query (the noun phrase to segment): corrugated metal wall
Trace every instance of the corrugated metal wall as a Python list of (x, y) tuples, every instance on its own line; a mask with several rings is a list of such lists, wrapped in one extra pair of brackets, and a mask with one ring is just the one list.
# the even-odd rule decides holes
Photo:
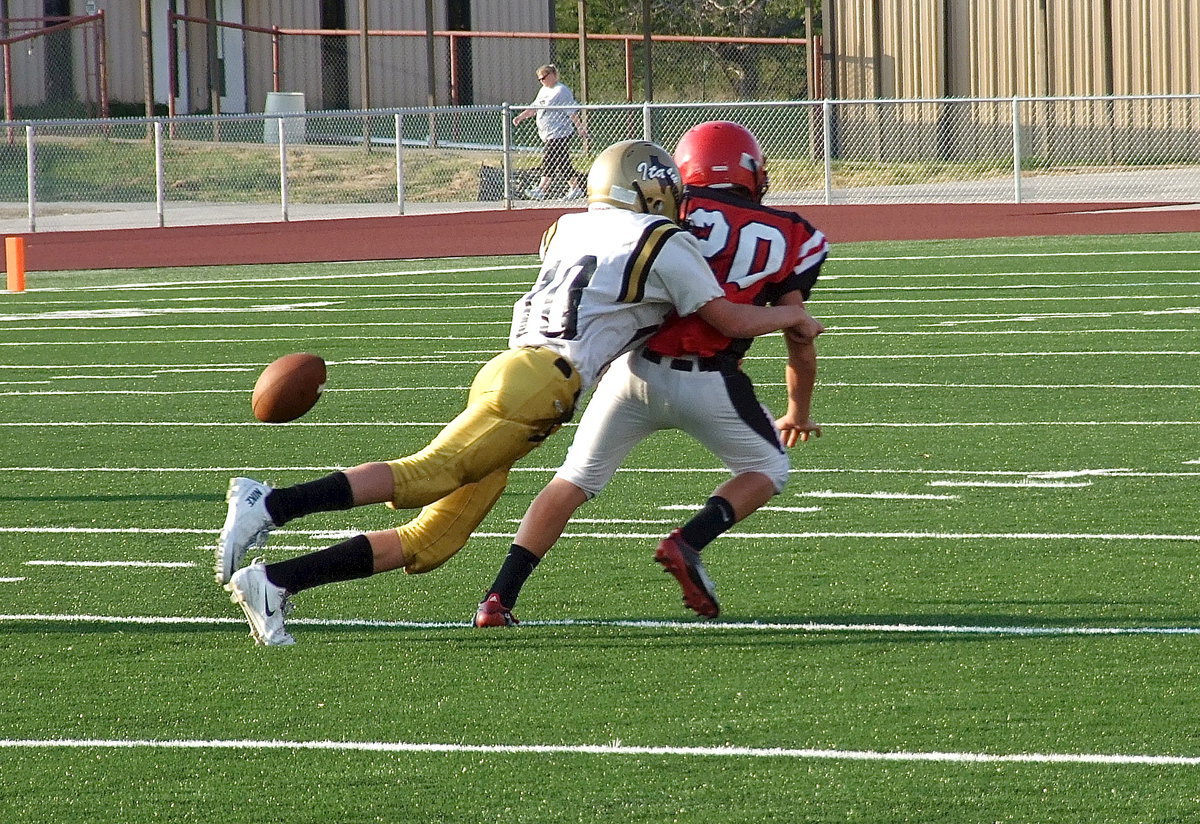
[[(545, 60), (545, 42), (533, 40), (504, 41), (472, 39), (470, 64), (459, 69), (470, 74), (475, 103), (487, 104), (531, 98), (537, 89), (532, 70)], [(372, 107), (422, 106), (428, 103), (429, 89), (425, 38), (406, 36), (374, 36), (369, 42), (370, 103)], [(304, 91), (309, 110), (323, 108), (320, 37), (314, 36), (288, 36), (281, 41), (285, 91)], [(471, 8), (472, 30), (547, 31), (550, 24), (548, 4), (542, 0), (473, 0)], [(320, 24), (318, 0), (255, 0), (246, 4), (247, 22), (253, 25), (316, 29)], [(373, 2), (368, 5), (368, 28), (378, 31), (425, 31), (424, 3)], [(271, 86), (270, 37), (249, 36), (246, 52), (250, 107), (259, 111)], [(359, 37), (349, 37), (346, 46), (346, 79), (351, 108), (361, 102), (360, 47)], [(435, 39), (436, 104), (448, 104), (449, 49), (446, 38)], [(360, 27), (358, 3), (348, 1), (346, 28), (356, 30)], [(434, 3), (434, 30), (446, 29), (445, 2)]]
[[(832, 0), (833, 37), (827, 39), (832, 98), (886, 101), (876, 105), (838, 108), (839, 155), (843, 158), (881, 160), (961, 160), (1011, 151), (1012, 107), (1005, 101), (964, 105), (885, 102), (891, 99), (985, 98), (1200, 94), (1200, 0), (1021, 0), (986, 2), (967, 0)], [(1137, 162), (1171, 162), (1195, 156), (1200, 104), (1194, 99), (1141, 100), (1028, 101), (1018, 107), (1022, 148), (1029, 157), (1049, 158), (1068, 147), (1083, 158), (1120, 158)]]
[(826, 0), (833, 19), (826, 41), (832, 81), (831, 96), (844, 99), (888, 97), (909, 98), (1134, 94), (1200, 94), (1200, 0)]
[[(144, 98), (143, 67), (141, 56), (141, 29), (139, 9), (135, 3), (133, 15), (124, 14), (114, 10), (121, 5), (118, 0), (102, 0), (96, 4), (98, 9), (104, 9), (107, 46), (106, 53), (110, 98), (117, 100), (139, 101)], [(74, 87), (81, 98), (85, 96), (85, 71), (95, 72), (95, 67), (84, 67), (82, 56), (85, 52), (82, 40), (84, 36), (91, 37), (91, 32), (78, 28), (73, 30), (74, 50)], [(76, 1), (72, 6), (72, 14), (81, 15), (86, 13), (82, 3)], [(116, 47), (115, 44), (130, 44), (137, 47), (124, 48)], [(89, 44), (88, 52), (94, 54), (94, 47)]]
[[(524, 39), (506, 41), (476, 38), (472, 47), (472, 72), (474, 87), (474, 103), (493, 104), (505, 102), (524, 103), (531, 101), (540, 87), (535, 74), (536, 67), (547, 62), (552, 49), (550, 40)], [(472, 26), (477, 31), (501, 31), (546, 32), (550, 30), (551, 22), (548, 2), (533, 2), (519, 6), (507, 0), (472, 0)], [(563, 78), (579, 95), (579, 90), (569, 78)]]
[[(900, 98), (1200, 93), (1200, 0), (826, 0), (829, 94), (836, 98)], [(474, 40), (469, 70), (476, 103), (526, 102), (536, 90), (530, 71), (553, 53), (549, 40)], [(424, 105), (428, 91), (423, 38), (375, 38), (371, 45), (372, 106)], [(97, 0), (106, 13), (110, 94), (113, 100), (139, 101), (143, 96), (139, 4), (130, 0)], [(283, 90), (304, 92), (310, 109), (323, 108), (320, 37), (282, 38)], [(551, 21), (547, 0), (472, 0), (472, 26), (477, 30), (547, 31)], [(320, 0), (244, 0), (245, 21), (250, 25), (318, 28)], [(36, 39), (29, 47), (14, 49), (14, 97), (19, 104), (42, 101), (46, 84), (44, 42)], [(261, 110), (271, 86), (271, 45), (269, 35), (245, 35), (247, 108)], [(203, 26), (184, 26), (189, 96), (195, 109), (207, 106), (206, 55)], [(371, 1), (371, 29), (424, 30), (424, 3)], [(346, 80), (351, 102), (360, 101), (357, 37), (348, 40)], [(43, 4), (39, 0), (9, 0), (11, 16), (40, 16)], [(82, 44), (76, 34), (75, 87), (83, 90)], [(436, 58), (436, 71), (448, 71), (448, 51), (441, 41)], [(357, 28), (358, 3), (347, 1), (347, 27)], [(187, 0), (187, 13), (203, 17), (205, 0)], [(436, 28), (444, 28), (445, 2), (436, 2)], [(74, 0), (71, 10), (82, 14), (85, 0)], [(445, 103), (445, 83), (439, 83), (439, 103)]]
[[(550, 40), (473, 39), (463, 81), (472, 83), (474, 103), (528, 102), (538, 90), (533, 70), (551, 54)], [(370, 41), (371, 105), (375, 107), (422, 106), (429, 102), (425, 37), (377, 37)], [(140, 3), (133, 0), (97, 0), (97, 7), (105, 11), (109, 90), (111, 99), (133, 102), (144, 99)], [(283, 36), (280, 41), (282, 90), (304, 92), (309, 110), (325, 108), (321, 36)], [(471, 20), (474, 31), (548, 31), (552, 20), (548, 0), (471, 0)], [(243, 0), (244, 23), (251, 26), (314, 29), (321, 27), (320, 0)], [(46, 78), (45, 39), (38, 38), (13, 49), (13, 93), (17, 105), (35, 104), (45, 100)], [(200, 23), (179, 26), (179, 48), (185, 55), (186, 97), (193, 111), (208, 109), (206, 30)], [(272, 87), (272, 46), (270, 34), (244, 33), (247, 109), (261, 112)], [(369, 0), (369, 29), (425, 32), (425, 3)], [(359, 38), (351, 35), (346, 41), (345, 85), (351, 108), (360, 102)], [(437, 104), (448, 103), (449, 52), (446, 38), (436, 39)], [(83, 34), (73, 34), (75, 88), (82, 99), (85, 79)], [(43, 16), (42, 0), (9, 0), (9, 13), (13, 18)], [(359, 29), (358, 2), (346, 0), (346, 29)], [(185, 0), (184, 13), (202, 19), (206, 13), (206, 0)], [(436, 31), (446, 29), (446, 0), (434, 2)], [(85, 0), (73, 0), (72, 13), (85, 14)], [(155, 37), (165, 37), (165, 19), (155, 22)], [(155, 12), (165, 14), (166, 0), (154, 3)], [(165, 64), (154, 68), (165, 75)]]
[[(120, 77), (110, 77), (110, 96), (117, 97), (118, 88), (125, 99), (142, 100), (142, 69), (140, 45), (140, 19), (135, 5), (132, 20), (116, 22), (110, 9), (117, 0), (98, 0), (97, 8), (106, 10), (109, 73), (119, 72)], [(13, 74), (13, 97), (16, 105), (36, 104), (45, 101), (47, 79), (46, 52), (47, 40), (39, 37), (17, 43), (11, 50)], [(95, 65), (87, 66), (82, 56), (86, 53), (95, 58), (94, 27), (72, 28), (70, 36), (72, 55), (72, 87), (80, 99), (87, 99), (88, 72), (93, 76), (90, 81), (95, 88)], [(8, 14), (13, 19), (44, 17), (45, 13), (43, 0), (8, 0)], [(22, 23), (11, 26), (11, 35), (30, 31), (30, 23)], [(117, 42), (138, 44), (138, 49), (113, 49), (112, 44)], [(76, 0), (71, 11), (77, 15), (85, 14), (83, 1)], [(84, 37), (88, 40), (85, 52)]]
[[(319, 37), (280, 37), (281, 91), (304, 93), (307, 109), (322, 109), (321, 43)], [(320, 0), (245, 0), (243, 6), (246, 24), (261, 27), (274, 26), (303, 29), (316, 29), (320, 27)], [(264, 111), (267, 95), (272, 89), (272, 43), (269, 35), (246, 34), (245, 45), (247, 108), (251, 111)], [(202, 41), (188, 43), (190, 61), (199, 69), (194, 73), (203, 83), (206, 54)], [(204, 12), (202, 7), (192, 13), (203, 18)], [(207, 90), (201, 85), (201, 99), (207, 96)], [(201, 26), (190, 26), (188, 30), (200, 32)]]
[[(17, 105), (32, 101), (41, 101), (45, 95), (45, 42), (41, 37), (30, 41), (24, 41), (12, 47), (11, 52), (13, 68), (13, 96)], [(37, 0), (9, 0), (9, 13), (13, 18), (26, 17), (40, 17), (43, 13), (43, 4)], [(18, 34), (18, 30), (13, 28), (12, 35)]]

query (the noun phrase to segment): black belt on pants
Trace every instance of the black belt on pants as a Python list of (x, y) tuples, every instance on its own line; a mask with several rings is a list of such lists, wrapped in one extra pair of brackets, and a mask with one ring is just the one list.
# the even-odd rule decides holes
[(668, 366), (674, 370), (688, 372), (692, 371), (711, 372), (717, 372), (728, 374), (738, 371), (738, 362), (730, 358), (717, 356), (709, 357), (679, 358), (667, 358), (659, 353), (643, 348), (640, 355), (645, 359), (656, 364), (661, 364), (666, 360)]

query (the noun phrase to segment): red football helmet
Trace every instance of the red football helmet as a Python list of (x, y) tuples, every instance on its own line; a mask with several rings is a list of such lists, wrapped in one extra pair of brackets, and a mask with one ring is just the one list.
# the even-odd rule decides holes
[(742, 187), (755, 199), (760, 201), (767, 190), (769, 183), (761, 147), (753, 134), (741, 125), (726, 121), (711, 121), (692, 127), (680, 140), (673, 156), (680, 169), (684, 184), (721, 188), (736, 186)]

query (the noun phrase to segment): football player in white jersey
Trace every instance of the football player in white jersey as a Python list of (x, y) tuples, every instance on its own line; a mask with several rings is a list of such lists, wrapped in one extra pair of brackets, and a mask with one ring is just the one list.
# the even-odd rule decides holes
[[(216, 576), (244, 611), (256, 641), (270, 646), (294, 643), (283, 622), (290, 595), (323, 584), (354, 579), (399, 568), (415, 574), (437, 568), (460, 549), (503, 491), (510, 467), (569, 420), (580, 395), (608, 363), (647, 339), (671, 312), (701, 315), (714, 327), (733, 337), (748, 337), (801, 324), (807, 315), (801, 306), (758, 307), (729, 302), (705, 262), (696, 239), (677, 224), (682, 188), (679, 172), (669, 153), (651, 142), (625, 140), (598, 154), (588, 176), (588, 212), (564, 215), (545, 233), (541, 248), (542, 266), (535, 285), (516, 303), (508, 349), (485, 364), (473, 380), (466, 409), (421, 451), (396, 460), (371, 462), (291, 487), (277, 489), (248, 478), (234, 478), (229, 485), (227, 517), (216, 547)], [(269, 565), (257, 561), (238, 569), (250, 548), (262, 546), (271, 530), (303, 515), (370, 504), (387, 503), (396, 508), (424, 507), (416, 517), (397, 528), (360, 534), (323, 550)]]
[[(725, 334), (697, 315), (674, 316), (639, 350), (616, 360), (599, 384), (585, 410), (565, 462), (527, 510), (508, 555), (473, 621), (478, 626), (509, 626), (517, 623), (511, 612), (523, 583), (560, 535), (575, 510), (605, 487), (629, 451), (657, 429), (682, 429), (706, 446), (732, 473), (692, 518), (661, 541), (654, 558), (680, 582), (684, 603), (703, 617), (716, 618), (720, 610), (713, 584), (699, 555), (703, 547), (779, 493), (786, 482), (790, 464), (783, 449), (822, 431), (809, 416), (816, 364), (813, 340), (824, 328), (813, 318), (786, 334), (788, 411), (776, 422), (757, 400), (752, 383), (739, 364), (752, 341)], [(686, 186), (682, 213), (730, 300), (743, 304), (804, 305), (828, 251), (825, 236), (797, 214), (761, 205), (768, 183), (761, 147), (751, 132), (734, 122), (716, 121), (697, 125), (682, 137), (674, 155)]]

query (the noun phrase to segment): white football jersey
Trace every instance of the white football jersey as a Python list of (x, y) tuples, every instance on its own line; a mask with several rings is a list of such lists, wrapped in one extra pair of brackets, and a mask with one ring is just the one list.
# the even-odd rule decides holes
[(557, 351), (579, 371), (585, 389), (594, 383), (605, 366), (621, 354), (634, 348), (655, 332), (672, 310), (685, 317), (724, 293), (702, 255), (696, 238), (665, 217), (595, 206), (587, 212), (563, 215), (543, 236), (541, 273), (530, 291), (515, 304), (509, 343), (510, 347), (546, 347)]

